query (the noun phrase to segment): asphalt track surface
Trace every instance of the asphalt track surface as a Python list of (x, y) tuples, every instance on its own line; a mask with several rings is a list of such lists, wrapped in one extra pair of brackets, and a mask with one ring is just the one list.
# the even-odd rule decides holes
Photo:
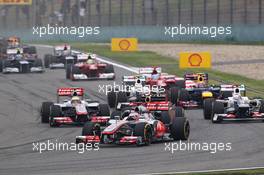
[[(175, 151), (173, 154), (165, 149), (164, 143), (156, 143), (146, 147), (126, 146), (101, 146), (99, 151), (87, 151), (81, 154), (76, 151), (46, 151), (42, 153), (33, 150), (32, 142), (44, 142), (50, 139), (59, 142), (75, 142), (75, 136), (80, 134), (82, 127), (72, 127), (50, 128), (48, 124), (41, 124), (39, 112), (41, 102), (48, 100), (56, 101), (56, 87), (80, 86), (85, 88), (87, 95), (91, 98), (102, 102), (106, 102), (106, 96), (98, 92), (98, 88), (99, 84), (111, 84), (111, 81), (92, 81), (72, 82), (65, 79), (65, 70), (48, 70), (43, 74), (10, 74), (6, 75), (0, 74), (0, 169), (0, 174), (90, 174), (134, 174), (179, 171), (204, 170), (229, 168), (255, 167), (264, 165), (264, 123), (251, 123), (241, 122), (222, 124), (211, 124), (211, 122), (203, 120), (202, 114), (202, 110), (190, 110), (186, 111), (186, 116), (190, 120), (191, 128), (190, 142), (225, 143), (232, 142), (232, 151), (220, 151), (214, 154), (204, 151)], [(132, 73), (119, 68), (115, 68), (117, 75), (116, 82), (120, 82), (120, 76)], [(38, 51), (42, 57), (44, 53), (52, 52), (49, 48), (38, 47)]]

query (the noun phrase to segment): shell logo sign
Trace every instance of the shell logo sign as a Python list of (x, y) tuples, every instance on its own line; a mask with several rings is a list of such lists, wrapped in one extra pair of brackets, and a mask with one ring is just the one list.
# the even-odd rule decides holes
[(0, 5), (31, 5), (32, 4), (32, 0), (0, 0)]
[(111, 46), (111, 50), (114, 51), (137, 51), (138, 49), (138, 39), (136, 38), (112, 38)]
[(179, 68), (211, 68), (211, 54), (208, 52), (181, 52), (180, 55), (179, 64)]

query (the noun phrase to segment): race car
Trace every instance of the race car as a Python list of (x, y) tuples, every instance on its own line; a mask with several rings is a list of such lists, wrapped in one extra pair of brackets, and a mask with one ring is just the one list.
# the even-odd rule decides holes
[[(184, 112), (182, 108), (178, 107), (173, 109), (169, 109), (154, 112), (149, 111), (146, 107), (142, 106), (138, 106), (133, 109), (127, 109), (121, 115), (116, 114), (109, 122), (109, 126), (103, 127), (99, 124), (88, 122), (84, 125), (81, 136), (76, 136), (76, 143), (89, 143), (96, 144), (94, 143), (107, 144), (116, 144), (120, 145), (129, 144), (134, 144), (138, 146), (149, 145), (154, 142), (158, 141), (175, 140), (187, 140), (189, 137), (190, 129), (190, 125), (188, 120), (184, 116)], [(168, 122), (164, 123), (160, 118), (166, 118)]]
[(46, 54), (44, 57), (44, 62), (45, 68), (55, 69), (56, 68), (66, 68), (67, 63), (68, 64), (72, 64), (75, 62), (76, 56), (75, 52), (72, 51), (70, 45), (64, 44), (66, 45), (58, 45), (54, 47), (54, 54)]
[(128, 102), (147, 102), (151, 101), (160, 102), (164, 101), (169, 102), (174, 99), (175, 94), (172, 93), (175, 93), (170, 91), (174, 89), (169, 89), (169, 94), (163, 87), (143, 85), (137, 81), (137, 83), (133, 86), (131, 86), (127, 89), (113, 89), (108, 91), (107, 96), (108, 103), (111, 108), (116, 108), (119, 103)]
[(6, 49), (8, 45), (7, 41), (5, 37), (0, 36), (0, 59), (2, 59), (6, 53)]
[(162, 73), (162, 71), (161, 67), (142, 67), (140, 68), (139, 69), (139, 74), (140, 74), (146, 77), (146, 84), (152, 86), (159, 86), (164, 88), (167, 90), (171, 88), (172, 87), (185, 88), (185, 82), (184, 78), (180, 77), (178, 77), (175, 75), (171, 75), (166, 73)]
[(44, 72), (43, 64), (41, 59), (37, 58), (37, 55), (33, 54), (27, 54), (25, 57), (23, 50), (23, 48), (17, 47), (13, 48), (8, 48), (6, 51), (6, 53), (4, 58), (0, 60), (0, 72), (7, 73), (40, 73)]
[(122, 83), (123, 88), (119, 89), (109, 89), (107, 95), (109, 107), (115, 107), (120, 102), (132, 101), (136, 101), (140, 102), (150, 98), (154, 101), (164, 101), (173, 100), (175, 96), (174, 92), (172, 87), (180, 89), (185, 87), (185, 83), (183, 79), (173, 75), (169, 75), (165, 73), (161, 73), (161, 67), (143, 67), (139, 69), (139, 74), (130, 76), (123, 76)]
[(78, 54), (77, 57), (76, 64), (68, 64), (66, 67), (66, 79), (70, 79), (73, 81), (80, 80), (84, 80), (99, 79), (114, 80), (115, 78), (115, 74), (113, 65), (101, 62), (96, 59), (96, 55), (94, 54), (87, 54), (81, 53), (83, 54)]
[[(57, 103), (49, 102), (43, 102), (41, 108), (41, 119), (42, 123), (49, 123), (51, 127), (58, 127), (62, 125), (81, 125), (88, 121), (93, 122), (99, 123), (103, 125), (107, 123), (110, 118), (110, 112), (109, 108), (107, 104), (100, 104), (99, 102), (88, 99), (84, 99), (84, 88), (58, 88), (57, 93)], [(62, 100), (62, 96), (64, 99)]]
[[(233, 87), (234, 85), (225, 84), (219, 85), (208, 85), (208, 74), (204, 73), (199, 73), (197, 74), (186, 74), (185, 76), (186, 84), (186, 88), (184, 89), (179, 89), (175, 88), (171, 91), (173, 91), (175, 95), (173, 100), (171, 101), (176, 104), (185, 108), (201, 108), (203, 105), (204, 100), (208, 98), (218, 99), (222, 99), (226, 98), (232, 94), (233, 89), (227, 87)], [(241, 91), (246, 92), (245, 89), (245, 85), (240, 85)]]
[(234, 89), (232, 96), (227, 98), (228, 99), (207, 100), (205, 103), (203, 111), (204, 113), (204, 118), (207, 119), (211, 119), (212, 123), (219, 123), (223, 121), (245, 120), (255, 120), (253, 121), (259, 120), (264, 122), (264, 101), (261, 99), (253, 99), (251, 100), (247, 97), (241, 95), (241, 92), (239, 87), (235, 88)]

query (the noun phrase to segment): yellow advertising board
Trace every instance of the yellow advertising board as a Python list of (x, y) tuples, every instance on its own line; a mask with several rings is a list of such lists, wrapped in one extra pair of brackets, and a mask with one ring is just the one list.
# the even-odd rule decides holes
[(211, 68), (211, 53), (209, 52), (181, 52), (180, 55), (179, 64), (179, 68)]
[(32, 0), (0, 0), (0, 5), (31, 5), (32, 4)]
[(114, 51), (137, 51), (138, 49), (138, 39), (136, 38), (112, 38), (111, 45), (111, 50)]

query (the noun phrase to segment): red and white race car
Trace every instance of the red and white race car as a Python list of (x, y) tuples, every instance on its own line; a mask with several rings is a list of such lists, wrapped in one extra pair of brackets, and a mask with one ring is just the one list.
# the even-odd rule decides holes
[(77, 80), (81, 80), (100, 79), (104, 79), (111, 80), (115, 79), (115, 74), (113, 65), (101, 62), (96, 59), (96, 55), (94, 54), (78, 54), (77, 57), (77, 63), (75, 64), (71, 64), (67, 65), (66, 70), (66, 79)]
[(146, 78), (146, 84), (149, 85), (153, 86), (153, 85), (162, 87), (166, 89), (171, 89), (169, 88), (173, 87), (185, 88), (185, 83), (184, 78), (176, 76), (177, 75), (171, 75), (166, 73), (162, 73), (162, 68), (160, 67), (143, 67), (139, 68), (139, 74), (144, 75)]
[(134, 104), (131, 103), (129, 108), (124, 108), (123, 112), (118, 111), (114, 111), (111, 116), (112, 116), (109, 122), (110, 125), (106, 127), (101, 127), (99, 124), (88, 122), (84, 125), (81, 136), (76, 136), (76, 143), (86, 143), (117, 144), (135, 144), (138, 146), (144, 145), (148, 145), (155, 141), (176, 140), (186, 140), (189, 138), (190, 128), (189, 122), (184, 116), (184, 110), (180, 107), (169, 107), (168, 104), (161, 104), (157, 105), (151, 104), (146, 104), (148, 107), (140, 105), (138, 106), (133, 106), (138, 104)]
[[(100, 123), (104, 126), (110, 118), (110, 112), (108, 104), (100, 104), (99, 102), (88, 99), (84, 99), (84, 88), (59, 88), (57, 91), (57, 103), (49, 102), (43, 102), (41, 108), (41, 117), (42, 123), (49, 123), (51, 127), (57, 127), (63, 125), (83, 124), (88, 121), (93, 122)], [(65, 97), (64, 100), (60, 98)]]

